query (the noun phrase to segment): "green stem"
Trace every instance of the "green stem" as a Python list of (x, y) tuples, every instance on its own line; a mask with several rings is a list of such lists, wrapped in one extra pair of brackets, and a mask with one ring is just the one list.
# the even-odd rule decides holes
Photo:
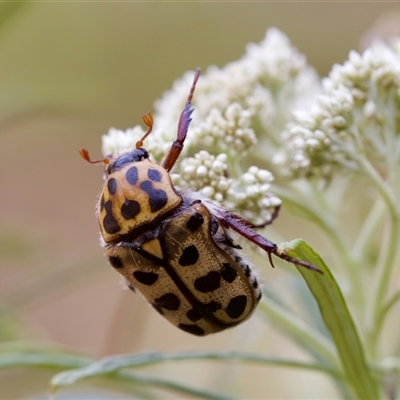
[(107, 357), (97, 362), (93, 362), (88, 358), (74, 355), (39, 352), (33, 353), (12, 353), (0, 355), (0, 369), (5, 369), (21, 367), (55, 369), (73, 369), (69, 371), (64, 371), (54, 376), (51, 383), (53, 392), (63, 386), (75, 383), (83, 379), (98, 377), (140, 385), (152, 385), (207, 399), (225, 399), (229, 397), (206, 391), (197, 389), (187, 385), (166, 379), (148, 376), (139, 376), (120, 370), (128, 368), (141, 368), (145, 366), (166, 362), (199, 360), (240, 361), (249, 362), (267, 366), (286, 367), (325, 373), (340, 382), (344, 380), (343, 376), (338, 370), (316, 363), (305, 362), (266, 356), (258, 354), (239, 352), (222, 352), (204, 351), (180, 353), (148, 353)]
[(193, 396), (197, 398), (211, 400), (232, 400), (232, 397), (213, 392), (203, 389), (198, 389), (190, 385), (185, 384), (180, 382), (176, 382), (169, 379), (158, 378), (144, 375), (138, 375), (130, 373), (124, 373), (120, 375), (127, 381), (135, 385), (148, 385), (160, 388), (179, 393), (183, 398), (187, 398), (187, 396)]
[(230, 351), (226, 352), (210, 351), (192, 351), (194, 352), (174, 353), (148, 353), (107, 357), (80, 370), (70, 372), (70, 383), (79, 377), (79, 379), (98, 375), (111, 373), (123, 368), (137, 368), (165, 362), (180, 361), (208, 360), (221, 361), (241, 361), (255, 363), (267, 366), (268, 365), (283, 367), (288, 367), (308, 370), (322, 372), (335, 377), (335, 379), (342, 380), (344, 379), (339, 371), (319, 364), (285, 359), (244, 352)]
[(0, 369), (6, 369), (18, 367), (23, 367), (52, 369), (56, 370), (63, 369), (82, 368), (88, 366), (93, 361), (90, 359), (85, 357), (66, 354), (51, 354), (40, 352), (34, 353), (12, 353), (0, 354)]
[[(284, 204), (293, 206), (307, 219), (317, 224), (323, 231), (333, 246), (335, 254), (339, 257), (339, 264), (344, 267), (341, 269), (348, 275), (353, 287), (355, 288), (359, 286), (359, 277), (357, 274), (358, 268), (358, 264), (355, 259), (351, 256), (347, 245), (347, 241), (343, 240), (343, 236), (342, 227), (338, 225), (333, 217), (335, 213), (323, 210), (318, 207), (316, 207), (314, 202), (310, 202), (303, 198), (303, 194), (298, 191), (296, 194), (293, 190), (290, 192), (281, 188), (274, 188), (274, 193), (283, 200)], [(363, 304), (362, 299), (358, 299), (359, 303)]]
[(363, 225), (359, 231), (358, 235), (352, 250), (353, 259), (357, 261), (359, 265), (364, 264), (365, 257), (368, 253), (368, 249), (371, 245), (371, 241), (376, 241), (376, 232), (378, 228), (379, 222), (381, 224), (384, 213), (386, 210), (385, 204), (380, 197), (375, 202), (367, 217), (366, 217)]
[(385, 202), (388, 208), (391, 217), (398, 219), (398, 211), (396, 207), (395, 198), (393, 193), (391, 189), (368, 160), (367, 158), (360, 154), (356, 159), (363, 171), (377, 189), (381, 195)]
[(397, 248), (400, 238), (400, 225), (399, 214), (393, 194), (390, 188), (367, 159), (361, 156), (357, 159), (364, 172), (377, 189), (385, 202), (389, 216), (389, 230), (387, 233), (387, 245), (384, 253), (378, 266), (375, 279), (376, 285), (372, 294), (370, 306), (368, 308), (370, 315), (369, 321), (367, 321), (369, 348), (371, 351), (371, 356), (376, 359), (377, 353), (377, 347), (382, 323), (378, 323), (384, 310), (384, 304), (389, 287), (390, 281), (398, 252)]
[(385, 318), (388, 313), (397, 302), (399, 301), (400, 297), (400, 290), (399, 290), (392, 295), (382, 307), (381, 311), (375, 323), (375, 332), (379, 333), (381, 330), (383, 326)]
[(359, 269), (359, 264), (349, 251), (348, 241), (344, 237), (342, 226), (338, 224), (335, 218), (335, 213), (331, 210), (324, 197), (313, 187), (314, 194), (318, 200), (320, 207), (316, 207), (314, 202), (308, 202), (304, 200), (300, 194), (294, 196), (290, 194), (285, 198), (279, 191), (278, 196), (293, 204), (321, 228), (329, 240), (329, 243), (333, 245), (335, 254), (338, 258), (338, 265), (342, 266), (342, 271), (347, 275), (351, 287), (350, 292), (357, 310), (362, 310), (365, 303), (365, 292), (357, 289), (360, 282), (358, 273)]
[(266, 315), (269, 320), (273, 321), (274, 325), (278, 326), (285, 335), (289, 336), (305, 350), (309, 351), (313, 356), (317, 355), (317, 358), (326, 363), (333, 369), (339, 371), (340, 369), (333, 344), (318, 332), (314, 330), (300, 318), (295, 315), (283, 307), (279, 305), (270, 299), (264, 296), (263, 301), (260, 302), (259, 309)]
[(333, 218), (329, 218), (329, 214), (320, 210), (319, 208), (315, 207), (315, 203), (304, 200), (302, 192), (293, 193), (281, 188), (274, 188), (274, 192), (278, 197), (282, 199), (284, 204), (289, 204), (293, 206), (307, 219), (315, 223), (323, 230), (335, 247), (339, 256), (347, 258), (347, 249), (343, 241), (341, 240), (342, 236), (338, 228), (334, 222)]

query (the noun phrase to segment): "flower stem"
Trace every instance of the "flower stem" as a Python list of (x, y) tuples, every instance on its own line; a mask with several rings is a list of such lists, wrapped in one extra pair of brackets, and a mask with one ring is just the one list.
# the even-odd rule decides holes
[[(358, 268), (358, 264), (349, 252), (347, 242), (343, 237), (342, 227), (337, 224), (332, 210), (328, 210), (329, 206), (324, 201), (324, 208), (316, 206), (317, 202), (310, 202), (305, 199), (302, 192), (298, 190), (297, 193), (293, 190), (289, 192), (281, 188), (274, 188), (274, 192), (278, 197), (282, 199), (284, 204), (291, 205), (304, 216), (304, 218), (316, 223), (324, 232), (332, 245), (333, 245), (335, 254), (339, 257), (339, 264), (343, 267), (343, 271), (348, 275), (353, 287), (359, 287), (359, 278), (357, 274)], [(362, 299), (358, 299), (357, 302), (362, 304)], [(360, 294), (360, 291), (354, 291), (354, 293)], [(316, 190), (314, 188), (313, 193), (315, 194)], [(321, 205), (321, 198), (319, 202)]]
[(376, 232), (380, 223), (382, 222), (383, 217), (386, 210), (385, 204), (380, 197), (375, 202), (364, 221), (363, 225), (360, 229), (356, 240), (353, 246), (352, 253), (354, 259), (360, 264), (364, 263), (365, 257), (368, 252), (367, 251), (370, 246), (372, 241), (376, 241)]
[(370, 306), (368, 308), (370, 317), (367, 323), (368, 338), (370, 354), (373, 358), (376, 358), (380, 331), (383, 324), (381, 320), (381, 315), (385, 310), (385, 301), (389, 286), (398, 251), (397, 249), (400, 238), (400, 225), (399, 212), (397, 208), (393, 193), (390, 188), (367, 159), (361, 156), (357, 160), (363, 171), (379, 192), (387, 208), (389, 219), (389, 229), (386, 235), (386, 245), (378, 266), (375, 279), (376, 285), (372, 294)]

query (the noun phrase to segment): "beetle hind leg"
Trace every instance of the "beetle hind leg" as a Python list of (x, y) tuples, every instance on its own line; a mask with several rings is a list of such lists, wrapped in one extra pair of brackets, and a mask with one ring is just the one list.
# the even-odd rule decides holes
[(224, 211), (220, 210), (219, 212), (218, 219), (221, 224), (232, 229), (268, 253), (268, 256), (271, 266), (274, 267), (272, 258), (272, 254), (286, 261), (305, 268), (321, 273), (323, 272), (313, 265), (305, 261), (288, 256), (280, 252), (277, 245), (256, 232), (251, 228), (252, 224), (242, 218), (238, 215), (229, 211), (225, 210)]

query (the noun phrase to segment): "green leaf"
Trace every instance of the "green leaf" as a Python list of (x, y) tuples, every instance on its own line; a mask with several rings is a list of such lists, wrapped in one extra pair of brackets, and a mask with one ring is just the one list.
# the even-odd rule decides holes
[(342, 378), (339, 372), (327, 367), (316, 363), (310, 363), (299, 361), (281, 359), (257, 354), (231, 351), (233, 352), (198, 351), (194, 352), (172, 353), (144, 353), (129, 355), (122, 355), (107, 357), (99, 361), (75, 370), (61, 372), (53, 377), (51, 384), (53, 391), (62, 386), (74, 384), (81, 380), (99, 377), (114, 377), (120, 379), (139, 385), (146, 385), (157, 386), (183, 393), (210, 399), (218, 399), (227, 398), (226, 396), (194, 388), (181, 383), (174, 382), (167, 379), (152, 377), (138, 376), (130, 371), (124, 371), (128, 368), (140, 368), (141, 371), (144, 366), (164, 362), (198, 360), (206, 360), (233, 361), (249, 362), (264, 365), (272, 365), (276, 367), (286, 367), (321, 372), (332, 376), (339, 382)]
[(312, 370), (328, 374), (338, 379), (342, 378), (336, 370), (314, 363), (284, 359), (257, 354), (233, 351), (229, 352), (205, 351), (196, 351), (194, 352), (170, 353), (142, 353), (130, 355), (120, 355), (107, 357), (78, 369), (63, 372), (53, 377), (52, 382), (52, 386), (57, 386), (75, 383), (80, 380), (113, 373), (126, 368), (136, 368), (164, 362), (181, 361), (207, 360), (230, 361), (238, 361), (283, 367), (288, 367)]
[[(122, 371), (118, 371), (119, 368), (115, 368), (114, 373), (108, 368), (102, 370), (98, 363), (93, 363), (92, 365), (85, 368), (69, 371), (62, 372), (54, 376), (51, 381), (51, 386), (53, 395), (60, 387), (67, 385), (73, 384), (80, 380), (85, 378), (99, 376), (104, 378), (113, 379), (129, 383), (135, 386), (144, 386), (157, 387), (179, 393), (185, 396), (181, 398), (187, 398), (188, 395), (210, 400), (232, 400), (232, 397), (221, 394), (204, 389), (199, 389), (185, 383), (175, 381), (168, 378), (160, 378), (142, 374), (138, 374)], [(88, 370), (94, 365), (94, 369), (92, 374), (88, 373)], [(121, 358), (126, 359), (126, 355)]]
[(345, 374), (345, 378), (354, 391), (355, 397), (362, 399), (376, 399), (380, 398), (380, 391), (375, 377), (367, 364), (363, 348), (353, 320), (341, 291), (337, 283), (329, 269), (320, 257), (305, 241), (300, 239), (284, 244), (285, 254), (308, 262), (319, 268), (324, 274), (317, 273), (298, 266), (296, 266), (306, 282), (310, 290), (318, 304), (322, 318), (334, 341)]
[(48, 354), (39, 352), (37, 353), (18, 353), (0, 354), (0, 369), (6, 369), (16, 367), (42, 368), (57, 369), (64, 369), (84, 367), (90, 363), (90, 359), (84, 357), (64, 354)]
[(217, 393), (204, 389), (198, 389), (190, 385), (185, 384), (180, 382), (176, 382), (169, 379), (157, 378), (141, 374), (140, 376), (135, 374), (129, 374), (125, 373), (123, 375), (127, 381), (129, 381), (137, 386), (140, 385), (148, 385), (152, 387), (158, 387), (162, 389), (166, 389), (170, 391), (176, 392), (180, 394), (179, 398), (196, 397), (203, 399), (212, 400), (235, 400), (232, 397)]

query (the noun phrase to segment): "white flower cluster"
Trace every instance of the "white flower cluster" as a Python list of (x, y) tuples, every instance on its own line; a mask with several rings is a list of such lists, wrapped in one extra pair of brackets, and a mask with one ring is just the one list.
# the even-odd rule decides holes
[[(294, 108), (305, 107), (320, 89), (319, 79), (313, 69), (307, 65), (305, 57), (291, 45), (287, 37), (276, 29), (269, 29), (260, 44), (249, 44), (243, 57), (221, 68), (211, 67), (199, 78), (193, 100), (194, 112), (179, 166), (175, 167), (174, 180), (178, 187), (200, 190), (204, 195), (241, 212), (254, 223), (265, 221), (278, 200), (268, 192), (271, 175), (265, 170), (251, 169), (244, 175), (242, 168), (254, 163), (252, 158), (256, 156), (263, 162), (263, 167), (270, 165), (270, 156), (275, 153), (280, 140), (280, 135)], [(193, 72), (187, 72), (155, 105), (155, 123), (152, 134), (145, 142), (145, 147), (156, 161), (162, 160), (176, 136), (177, 122), (186, 101), (193, 78)], [(103, 152), (107, 155), (121, 147), (125, 148), (139, 140), (141, 129), (136, 127), (126, 132), (126, 139), (120, 131), (112, 130), (103, 138)]]
[(323, 81), (324, 94), (317, 97), (310, 110), (294, 113), (295, 121), (289, 124), (283, 133), (284, 150), (275, 157), (276, 162), (294, 176), (318, 176), (329, 179), (336, 167), (357, 168), (357, 160), (360, 153), (372, 158), (376, 162), (395, 152), (398, 158), (399, 151), (396, 138), (399, 134), (398, 125), (400, 114), (400, 55), (397, 46), (390, 47), (382, 43), (376, 43), (362, 54), (352, 51), (344, 64), (334, 66), (328, 78)]
[(107, 134), (102, 136), (102, 152), (104, 156), (108, 156), (117, 152), (123, 152), (130, 149), (135, 148), (136, 143), (144, 134), (144, 129), (140, 126), (136, 126), (136, 127), (128, 129), (124, 131), (114, 128), (110, 128)]
[(271, 172), (259, 168), (255, 166), (251, 166), (246, 173), (240, 176), (237, 180), (233, 182), (228, 192), (227, 203), (227, 207), (234, 207), (241, 216), (257, 225), (260, 225), (271, 219), (271, 210), (281, 205), (281, 200), (269, 192), (271, 184), (274, 178)]
[(203, 195), (222, 204), (229, 209), (233, 208), (245, 218), (255, 224), (262, 224), (271, 219), (271, 211), (281, 204), (281, 200), (269, 192), (273, 176), (269, 171), (261, 169), (255, 166), (251, 166), (246, 172), (236, 179), (228, 176), (228, 167), (227, 163), (228, 157), (225, 153), (221, 153), (217, 156), (212, 155), (203, 149), (193, 157), (188, 157), (180, 164), (176, 173), (172, 174), (172, 179), (174, 184), (181, 188), (197, 190)]
[[(307, 65), (305, 58), (298, 50), (291, 45), (287, 37), (276, 29), (272, 28), (267, 31), (265, 38), (258, 44), (249, 44), (243, 57), (236, 61), (228, 64), (224, 68), (210, 67), (201, 77), (197, 85), (194, 101), (195, 112), (187, 143), (197, 149), (207, 134), (213, 136), (205, 143), (211, 146), (206, 150), (223, 150), (229, 145), (230, 152), (243, 154), (243, 150), (250, 151), (256, 143), (259, 136), (270, 136), (272, 141), (279, 141), (279, 135), (294, 108), (307, 107), (311, 100), (320, 90), (319, 80), (314, 70)], [(156, 102), (156, 120), (166, 139), (172, 140), (176, 134), (175, 127), (181, 110), (185, 103), (193, 74), (186, 74), (180, 80), (176, 81), (171, 91), (165, 93), (162, 99)], [(243, 140), (233, 140), (227, 144), (224, 136), (232, 136), (232, 122), (241, 130), (246, 130)]]
[(198, 148), (200, 143), (202, 147), (214, 149), (216, 151), (224, 151), (235, 155), (242, 154), (251, 148), (257, 141), (254, 131), (250, 128), (251, 122), (251, 114), (248, 110), (244, 110), (239, 103), (233, 103), (228, 106), (223, 115), (218, 108), (213, 108), (207, 118), (196, 127), (193, 132), (198, 144)]
[(216, 156), (212, 155), (203, 149), (193, 157), (187, 157), (179, 165), (176, 173), (171, 174), (172, 179), (174, 184), (181, 188), (197, 190), (206, 197), (221, 202), (226, 198), (228, 191), (233, 181), (226, 176), (228, 170), (227, 159), (227, 154), (221, 153)]

